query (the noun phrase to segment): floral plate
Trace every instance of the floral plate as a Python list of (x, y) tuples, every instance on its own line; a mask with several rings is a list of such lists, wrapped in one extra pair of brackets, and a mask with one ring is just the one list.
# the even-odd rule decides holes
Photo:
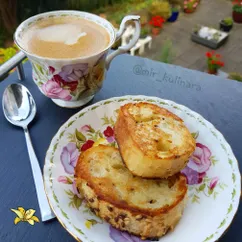
[(171, 111), (183, 119), (186, 125), (196, 140), (196, 149), (182, 173), (186, 175), (189, 188), (189, 200), (183, 216), (181, 220), (174, 230), (163, 237), (158, 241), (167, 242), (200, 242), (215, 241), (222, 236), (222, 235), (229, 226), (238, 208), (241, 190), (241, 179), (237, 161), (229, 145), (224, 138), (221, 133), (216, 130), (215, 127), (198, 114), (183, 106), (167, 100), (160, 99), (155, 97), (137, 96), (124, 96), (101, 101), (82, 110), (73, 116), (62, 126), (54, 137), (47, 152), (44, 170), (44, 179), (46, 192), (51, 206), (58, 219), (67, 231), (80, 241), (87, 242), (142, 242), (139, 238), (117, 230), (113, 228), (94, 215), (88, 208), (84, 200), (77, 192), (73, 176), (74, 170), (79, 154), (93, 146), (104, 144), (117, 147), (114, 136), (113, 128), (119, 107), (129, 102), (147, 101), (158, 105)]

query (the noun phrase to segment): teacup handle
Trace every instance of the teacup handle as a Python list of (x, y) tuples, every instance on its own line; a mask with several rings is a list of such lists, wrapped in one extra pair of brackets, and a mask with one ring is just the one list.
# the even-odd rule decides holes
[(133, 37), (128, 44), (124, 46), (120, 46), (117, 50), (108, 55), (106, 59), (106, 69), (109, 69), (110, 64), (114, 57), (115, 57), (120, 54), (122, 54), (130, 50), (137, 42), (140, 36), (141, 27), (140, 26), (140, 16), (133, 15), (129, 15), (124, 17), (121, 23), (119, 30), (116, 35), (116, 39), (115, 41), (119, 40), (125, 30), (125, 26), (126, 22), (130, 21), (134, 21), (135, 25), (135, 33)]

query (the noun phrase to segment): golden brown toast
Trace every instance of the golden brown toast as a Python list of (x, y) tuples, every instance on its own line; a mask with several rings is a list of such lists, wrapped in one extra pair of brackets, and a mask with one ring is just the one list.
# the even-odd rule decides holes
[(169, 111), (156, 105), (143, 102), (138, 103), (130, 103), (125, 105), (120, 108), (117, 120), (115, 126), (115, 135), (120, 151), (122, 157), (127, 167), (133, 174), (147, 178), (166, 178), (175, 174), (185, 167), (190, 156), (195, 151), (195, 141), (191, 134), (184, 124), (182, 119)]
[(167, 179), (146, 179), (132, 175), (123, 162), (118, 149), (108, 146), (99, 145), (91, 148), (81, 154), (77, 163), (75, 170), (75, 176), (77, 187), (80, 193), (83, 194), (90, 208), (100, 217), (105, 220), (118, 229), (125, 231), (143, 238), (158, 238), (165, 234), (169, 229), (173, 229), (180, 219), (186, 204), (186, 197), (187, 191), (186, 178), (179, 173)]

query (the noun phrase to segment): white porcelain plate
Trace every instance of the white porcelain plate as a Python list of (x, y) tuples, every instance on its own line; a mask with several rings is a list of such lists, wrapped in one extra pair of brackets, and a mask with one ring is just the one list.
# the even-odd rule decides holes
[(97, 217), (88, 209), (84, 200), (77, 192), (73, 179), (74, 167), (80, 152), (89, 148), (94, 145), (105, 144), (113, 146), (117, 146), (114, 138), (113, 129), (119, 107), (129, 102), (135, 102), (144, 101), (154, 103), (171, 111), (183, 119), (187, 127), (197, 140), (196, 149), (186, 168), (183, 171), (187, 178), (189, 189), (189, 201), (182, 218), (174, 231), (170, 232), (159, 240), (162, 242), (200, 242), (215, 241), (220, 238), (225, 231), (229, 226), (238, 208), (241, 190), (241, 179), (237, 161), (229, 145), (224, 138), (221, 133), (216, 130), (215, 127), (198, 114), (183, 106), (167, 100), (163, 100), (155, 97), (137, 96), (125, 96), (110, 99), (99, 102), (82, 110), (73, 116), (62, 126), (54, 137), (47, 152), (44, 170), (44, 180), (47, 195), (52, 208), (58, 219), (70, 234), (78, 240), (85, 242), (138, 242), (143, 241), (138, 238), (112, 228), (108, 223), (104, 222)]

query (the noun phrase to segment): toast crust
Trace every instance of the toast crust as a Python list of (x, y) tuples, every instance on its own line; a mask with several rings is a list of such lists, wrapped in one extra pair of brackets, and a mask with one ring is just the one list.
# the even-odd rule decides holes
[(81, 154), (78, 160), (75, 170), (75, 177), (78, 190), (85, 198), (89, 207), (100, 217), (108, 222), (117, 229), (127, 231), (144, 239), (149, 238), (157, 239), (166, 233), (169, 229), (173, 229), (180, 219), (186, 204), (187, 194), (187, 190), (186, 179), (183, 175), (179, 173), (168, 179), (145, 179), (133, 176), (125, 166), (122, 161), (118, 149), (112, 147), (100, 145), (89, 149)]
[(139, 103), (130, 103), (125, 105), (120, 108), (118, 117), (115, 126), (115, 137), (119, 147), (121, 155), (128, 169), (135, 175), (147, 178), (166, 178), (175, 174), (185, 167), (191, 154), (195, 151), (195, 141), (189, 131), (184, 124), (182, 119), (169, 111), (156, 105), (143, 102)]

